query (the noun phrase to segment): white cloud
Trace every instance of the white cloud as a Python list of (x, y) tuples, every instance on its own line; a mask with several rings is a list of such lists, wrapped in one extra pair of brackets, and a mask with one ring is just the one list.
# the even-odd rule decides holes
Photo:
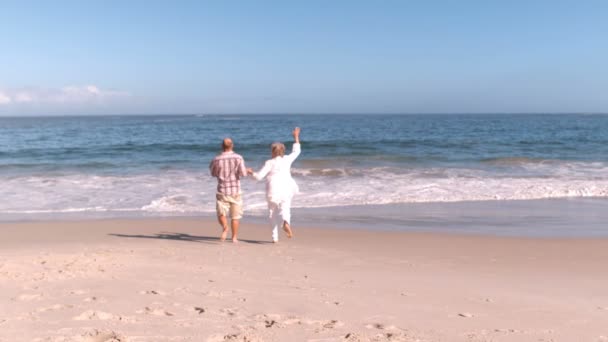
[(60, 88), (34, 88), (12, 89), (0, 89), (0, 105), (31, 103), (55, 103), (59, 104), (82, 103), (98, 103), (117, 98), (130, 96), (129, 93), (118, 91), (101, 89), (95, 85), (87, 85), (83, 86), (67, 86)]
[(0, 92), (0, 105), (11, 103), (12, 101), (11, 97), (5, 93), (1, 91)]
[(14, 96), (14, 101), (17, 102), (22, 103), (27, 102), (31, 102), (34, 100), (30, 94), (26, 92), (17, 92)]

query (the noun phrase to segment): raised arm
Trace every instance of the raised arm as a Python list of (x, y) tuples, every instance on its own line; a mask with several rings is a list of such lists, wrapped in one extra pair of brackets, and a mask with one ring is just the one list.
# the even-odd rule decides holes
[(292, 133), (292, 134), (294, 138), (294, 143), (292, 147), (292, 152), (284, 158), (289, 159), (291, 163), (292, 162), (298, 157), (301, 151), (300, 141), (299, 137), (300, 133), (300, 129), (299, 127), (295, 127)]
[(299, 127), (295, 127), (293, 131), (292, 130), (292, 134), (294, 138), (295, 143), (299, 144), (300, 142), (299, 137), (301, 129)]

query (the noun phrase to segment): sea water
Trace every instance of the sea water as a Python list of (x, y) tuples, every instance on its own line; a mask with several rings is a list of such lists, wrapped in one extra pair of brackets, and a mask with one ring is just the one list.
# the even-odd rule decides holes
[[(302, 153), (293, 166), (292, 173), (301, 190), (293, 202), (295, 210), (321, 209), (325, 218), (332, 213), (331, 208), (353, 207), (365, 209), (366, 217), (387, 216), (377, 205), (391, 207), (417, 203), (445, 203), (551, 199), (608, 198), (608, 116), (575, 114), (525, 114), (365, 115), (193, 115), (40, 117), (0, 118), (0, 220), (21, 220), (58, 217), (129, 217), (182, 215), (186, 216), (213, 215), (216, 185), (208, 170), (209, 161), (219, 152), (222, 138), (231, 137), (235, 144), (235, 151), (244, 156), (247, 166), (258, 170), (270, 156), (270, 144), (275, 141), (285, 142), (289, 154), (293, 140), (291, 133), (294, 126), (301, 127)], [(247, 178), (242, 180), (246, 215), (263, 217), (266, 207), (263, 183)]]

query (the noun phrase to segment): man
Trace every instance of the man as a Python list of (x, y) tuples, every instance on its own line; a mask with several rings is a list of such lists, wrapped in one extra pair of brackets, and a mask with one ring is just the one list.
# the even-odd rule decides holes
[(222, 145), (223, 152), (212, 160), (209, 167), (212, 176), (217, 178), (218, 184), (216, 198), (216, 209), (219, 222), (222, 228), (221, 241), (225, 241), (228, 231), (227, 217), (229, 213), (231, 218), (232, 238), (232, 242), (237, 244), (238, 240), (239, 221), (243, 215), (240, 181), (240, 177), (246, 176), (247, 172), (243, 157), (233, 151), (233, 141), (229, 138), (224, 138)]

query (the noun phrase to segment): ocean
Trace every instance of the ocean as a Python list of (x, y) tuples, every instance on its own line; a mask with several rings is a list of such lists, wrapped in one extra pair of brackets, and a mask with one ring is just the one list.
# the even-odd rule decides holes
[[(608, 198), (608, 115), (559, 114), (501, 114), (391, 115), (371, 114), (367, 115), (193, 115), (40, 117), (0, 118), (0, 221), (64, 218), (142, 217), (155, 216), (213, 216), (216, 182), (208, 173), (209, 161), (219, 152), (221, 139), (228, 136), (235, 141), (235, 151), (244, 156), (247, 166), (258, 170), (270, 156), (269, 145), (275, 141), (285, 142), (289, 153), (292, 141), (291, 131), (294, 126), (302, 127), (302, 153), (291, 170), (302, 191), (294, 200), (294, 219), (313, 217), (316, 208), (324, 220), (349, 220), (336, 208), (356, 208), (354, 212), (365, 212), (368, 218), (381, 220), (387, 216), (386, 209), (424, 203), (504, 203), (517, 200)], [(250, 178), (242, 180), (246, 217), (263, 218), (265, 211), (264, 184)], [(410, 218), (400, 209), (396, 209), (389, 216), (396, 227)]]

